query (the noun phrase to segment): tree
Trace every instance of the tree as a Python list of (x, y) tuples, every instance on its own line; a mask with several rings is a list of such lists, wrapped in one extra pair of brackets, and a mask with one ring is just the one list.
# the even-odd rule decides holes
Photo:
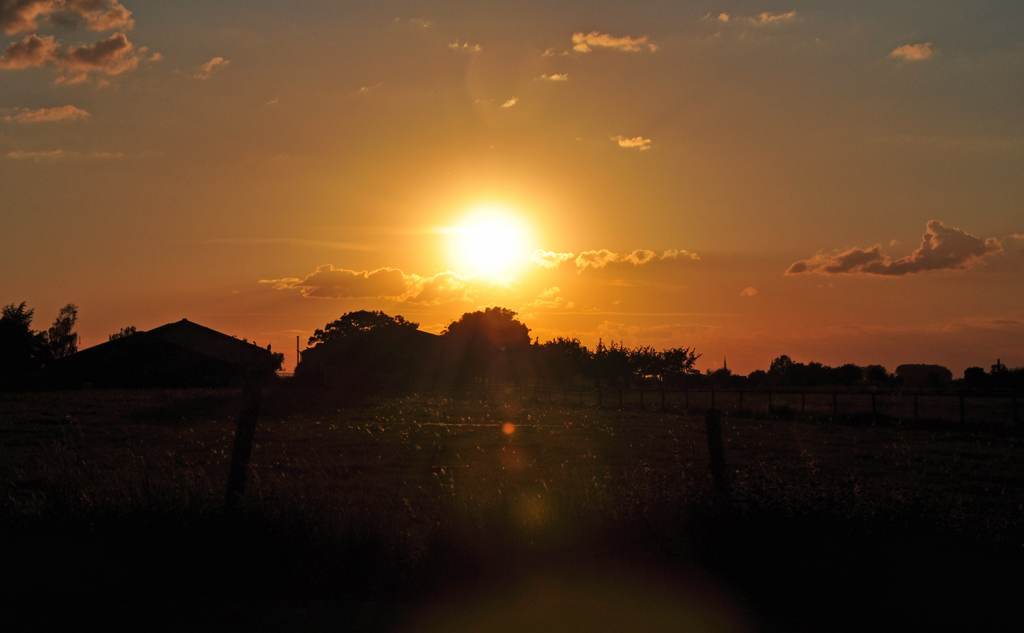
[(119, 332), (109, 335), (108, 341), (112, 341), (129, 337), (137, 333), (137, 328), (134, 326), (129, 326), (122, 328)]
[(51, 354), (54, 359), (59, 359), (77, 352), (79, 338), (78, 334), (73, 331), (77, 320), (77, 305), (68, 302), (59, 312), (52, 327), (48, 330), (47, 339)]
[(486, 310), (463, 314), (458, 321), (452, 323), (441, 333), (450, 353), (455, 354), (456, 369), (459, 381), (489, 379), (518, 381), (524, 377), (529, 363), (530, 343), (529, 328), (515, 318), (517, 313), (506, 308), (491, 307)]
[(26, 302), (16, 306), (12, 303), (4, 307), (0, 319), (0, 388), (9, 387), (21, 387), (28, 381), (31, 374), (42, 368), (43, 364), (49, 360), (49, 350), (45, 334), (33, 331), (30, 326), (35, 311), (26, 308)]
[(317, 329), (308, 341), (309, 345), (324, 343), (339, 343), (345, 340), (350, 340), (360, 335), (392, 328), (404, 328), (413, 332), (419, 328), (419, 323), (409, 322), (399, 315), (392, 317), (381, 311), (370, 311), (362, 310), (360, 311), (347, 313), (338, 319), (326, 325), (324, 329)]

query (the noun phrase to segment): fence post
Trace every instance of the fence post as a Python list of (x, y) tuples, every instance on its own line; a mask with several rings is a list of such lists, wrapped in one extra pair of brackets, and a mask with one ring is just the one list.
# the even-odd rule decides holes
[(600, 385), (599, 383), (597, 388), (598, 396), (598, 402), (599, 408), (603, 408), (602, 390)]
[(238, 418), (231, 459), (231, 463), (227, 481), (227, 487), (225, 501), (226, 510), (230, 513), (235, 513), (244, 494), (247, 480), (248, 470), (253, 448), (255, 430), (261, 402), (261, 386), (256, 377), (249, 377), (245, 384), (243, 392), (243, 406)]
[(715, 408), (715, 390), (713, 385), (712, 385), (710, 394), (711, 396), (711, 409), (714, 410)]
[(1011, 397), (1012, 404), (1013, 420), (1014, 426), (1019, 424), (1018, 410), (1017, 401), (1017, 395), (1013, 394)]
[(618, 405), (620, 409), (622, 408), (623, 404), (623, 392), (622, 388), (618, 388)]
[(743, 409), (743, 399), (744, 393), (743, 391), (739, 391), (738, 396), (738, 413), (742, 413)]
[(768, 407), (767, 412), (769, 419), (773, 414), (773, 394), (772, 390), (768, 390)]
[(838, 414), (837, 392), (833, 392), (833, 418), (837, 418)]
[(805, 392), (801, 391), (801, 413), (805, 413)]
[(721, 412), (713, 408), (706, 411), (705, 415), (706, 425), (706, 431), (709, 453), (709, 462), (711, 473), (717, 489), (724, 494), (728, 493), (727, 469), (724, 451), (724, 444), (721, 427)]
[(960, 423), (963, 424), (965, 423), (965, 411), (964, 394), (961, 392), (959, 395)]
[(640, 389), (640, 408), (644, 410), (644, 406), (643, 389)]
[(689, 392), (688, 388), (684, 388), (684, 410), (687, 411), (689, 410)]
[(662, 412), (666, 411), (666, 410), (665, 392), (663, 388), (660, 393), (661, 399), (661, 408)]
[(876, 393), (873, 392), (870, 394), (871, 396), (872, 416), (876, 416), (877, 412), (876, 401)]
[(913, 414), (915, 419), (919, 419), (918, 393), (916, 391), (913, 396)]

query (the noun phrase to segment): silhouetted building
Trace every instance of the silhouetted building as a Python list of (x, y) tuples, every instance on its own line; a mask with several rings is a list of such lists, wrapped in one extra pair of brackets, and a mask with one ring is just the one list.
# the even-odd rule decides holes
[(948, 385), (952, 382), (953, 376), (951, 371), (943, 366), (924, 364), (905, 364), (897, 367), (895, 373), (896, 377), (902, 379), (905, 386), (916, 387), (939, 387)]
[(270, 374), (279, 369), (284, 356), (184, 319), (144, 332), (140, 332), (91, 347), (54, 362), (47, 369), (48, 382), (53, 386), (74, 387), (89, 385), (100, 387), (207, 387), (239, 384), (249, 372)]

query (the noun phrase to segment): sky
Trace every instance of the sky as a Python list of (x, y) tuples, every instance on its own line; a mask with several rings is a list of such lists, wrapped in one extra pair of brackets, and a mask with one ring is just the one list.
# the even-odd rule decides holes
[(585, 343), (695, 347), (701, 369), (763, 370), (781, 353), (801, 362), (876, 364), (938, 363), (960, 374), (968, 366), (1024, 366), (1024, 4), (1015, 1), (799, 2), (436, 2), (0, 0), (0, 304), (27, 302), (43, 330), (68, 301), (77, 304), (83, 348), (129, 325), (144, 330), (184, 318), (286, 353), (285, 369), (295, 365), (295, 343), (349, 310), (384, 310), (437, 333), (464, 313), (496, 304), (514, 310), (540, 341), (567, 335)]

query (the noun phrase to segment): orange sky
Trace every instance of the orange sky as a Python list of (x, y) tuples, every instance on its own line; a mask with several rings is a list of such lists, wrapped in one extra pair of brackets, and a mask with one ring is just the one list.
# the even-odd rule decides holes
[[(516, 310), (541, 341), (560, 334), (637, 345), (697, 347), (701, 368), (762, 369), (778, 354), (830, 364), (935, 362), (960, 372), (969, 365), (1024, 365), (1024, 37), (1024, 6), (1015, 2), (977, 2), (957, 8), (941, 2), (655, 2), (395, 3), (77, 2), (46, 0), (0, 7), (0, 304), (28, 302), (43, 329), (67, 301), (78, 303), (84, 345), (97, 344), (127, 324), (146, 329), (184, 318), (288, 352), (285, 368), (293, 366), (295, 341), (349, 310), (376, 309), (404, 316), (435, 333), (464, 312), (495, 304)], [(482, 222), (511, 227), (514, 245), (485, 233), (464, 232)], [(479, 260), (508, 247), (499, 264)]]

